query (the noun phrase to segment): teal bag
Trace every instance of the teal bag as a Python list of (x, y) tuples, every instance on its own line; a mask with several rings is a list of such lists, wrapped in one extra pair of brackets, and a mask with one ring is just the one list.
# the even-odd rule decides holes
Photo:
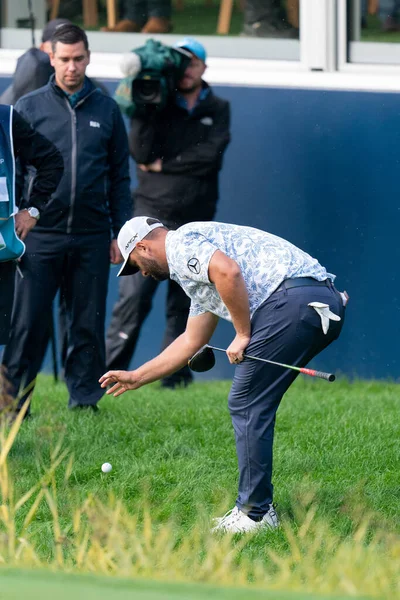
[(135, 117), (136, 106), (132, 100), (131, 96), (131, 92), (132, 84), (134, 77), (130, 76), (125, 78), (121, 80), (114, 94), (114, 99), (117, 103), (121, 109), (122, 113), (131, 118)]
[(25, 245), (16, 235), (15, 228), (14, 215), (17, 211), (15, 204), (15, 164), (13, 148), (12, 129), (12, 115), (13, 107), (5, 105), (0, 105), (0, 262), (4, 262), (17, 259), (21, 257), (25, 250)]
[[(114, 97), (122, 112), (130, 118), (146, 114), (149, 107), (160, 111), (166, 106), (169, 96), (175, 91), (177, 82), (181, 77), (186, 66), (190, 61), (191, 56), (186, 50), (169, 47), (156, 40), (149, 39), (144, 46), (140, 47), (125, 55), (123, 70), (126, 76), (120, 82), (115, 92)], [(146, 91), (150, 88), (154, 91), (154, 95), (150, 93), (146, 98)], [(134, 95), (132, 98), (132, 90)]]

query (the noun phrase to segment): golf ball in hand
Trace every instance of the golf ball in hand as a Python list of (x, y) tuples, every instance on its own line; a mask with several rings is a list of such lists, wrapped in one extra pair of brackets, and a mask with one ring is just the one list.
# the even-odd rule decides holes
[(101, 469), (103, 473), (107, 473), (111, 472), (112, 468), (112, 465), (109, 463), (107, 462), (103, 464), (102, 465)]

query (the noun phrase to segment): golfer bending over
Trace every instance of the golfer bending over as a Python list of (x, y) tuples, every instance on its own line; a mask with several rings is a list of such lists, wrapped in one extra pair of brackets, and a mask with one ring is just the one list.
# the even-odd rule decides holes
[(113, 386), (106, 393), (117, 396), (164, 377), (182, 368), (195, 353), (210, 340), (220, 317), (231, 321), (236, 334), (226, 352), (230, 362), (237, 365), (228, 402), (235, 433), (240, 476), (238, 497), (234, 509), (221, 518), (216, 519), (215, 531), (244, 532), (264, 527), (276, 528), (278, 521), (273, 505), (272, 456), (275, 415), (282, 397), (297, 376), (295, 371), (243, 358), (244, 352), (262, 358), (302, 367), (339, 336), (343, 323), (345, 298), (333, 285), (334, 276), (309, 255), (283, 239), (255, 228), (215, 222), (197, 222), (186, 224), (175, 231), (168, 231), (156, 218), (136, 217), (125, 223), (118, 236), (118, 244), (125, 261), (118, 275), (132, 275), (140, 270), (143, 275), (162, 280), (169, 277), (177, 282), (191, 299), (191, 307), (185, 332), (156, 357), (133, 371), (109, 371), (100, 378), (101, 387)]

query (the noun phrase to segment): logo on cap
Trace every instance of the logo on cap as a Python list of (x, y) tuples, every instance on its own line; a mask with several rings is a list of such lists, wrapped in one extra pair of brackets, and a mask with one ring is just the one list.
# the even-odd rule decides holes
[(136, 233), (127, 243), (125, 246), (125, 250), (128, 250), (129, 246), (137, 239), (138, 235), (138, 233)]
[(190, 258), (187, 264), (189, 270), (194, 273), (197, 274), (201, 273), (200, 272), (200, 264), (198, 259), (196, 258)]

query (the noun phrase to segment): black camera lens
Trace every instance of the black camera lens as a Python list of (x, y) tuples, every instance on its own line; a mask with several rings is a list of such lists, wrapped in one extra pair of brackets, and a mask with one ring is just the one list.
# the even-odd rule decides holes
[(142, 80), (140, 88), (140, 94), (143, 99), (147, 101), (154, 101), (158, 93), (158, 82), (149, 80)]
[(153, 104), (158, 105), (161, 101), (160, 79), (143, 78), (134, 80), (132, 84), (132, 97), (133, 101), (142, 104)]

